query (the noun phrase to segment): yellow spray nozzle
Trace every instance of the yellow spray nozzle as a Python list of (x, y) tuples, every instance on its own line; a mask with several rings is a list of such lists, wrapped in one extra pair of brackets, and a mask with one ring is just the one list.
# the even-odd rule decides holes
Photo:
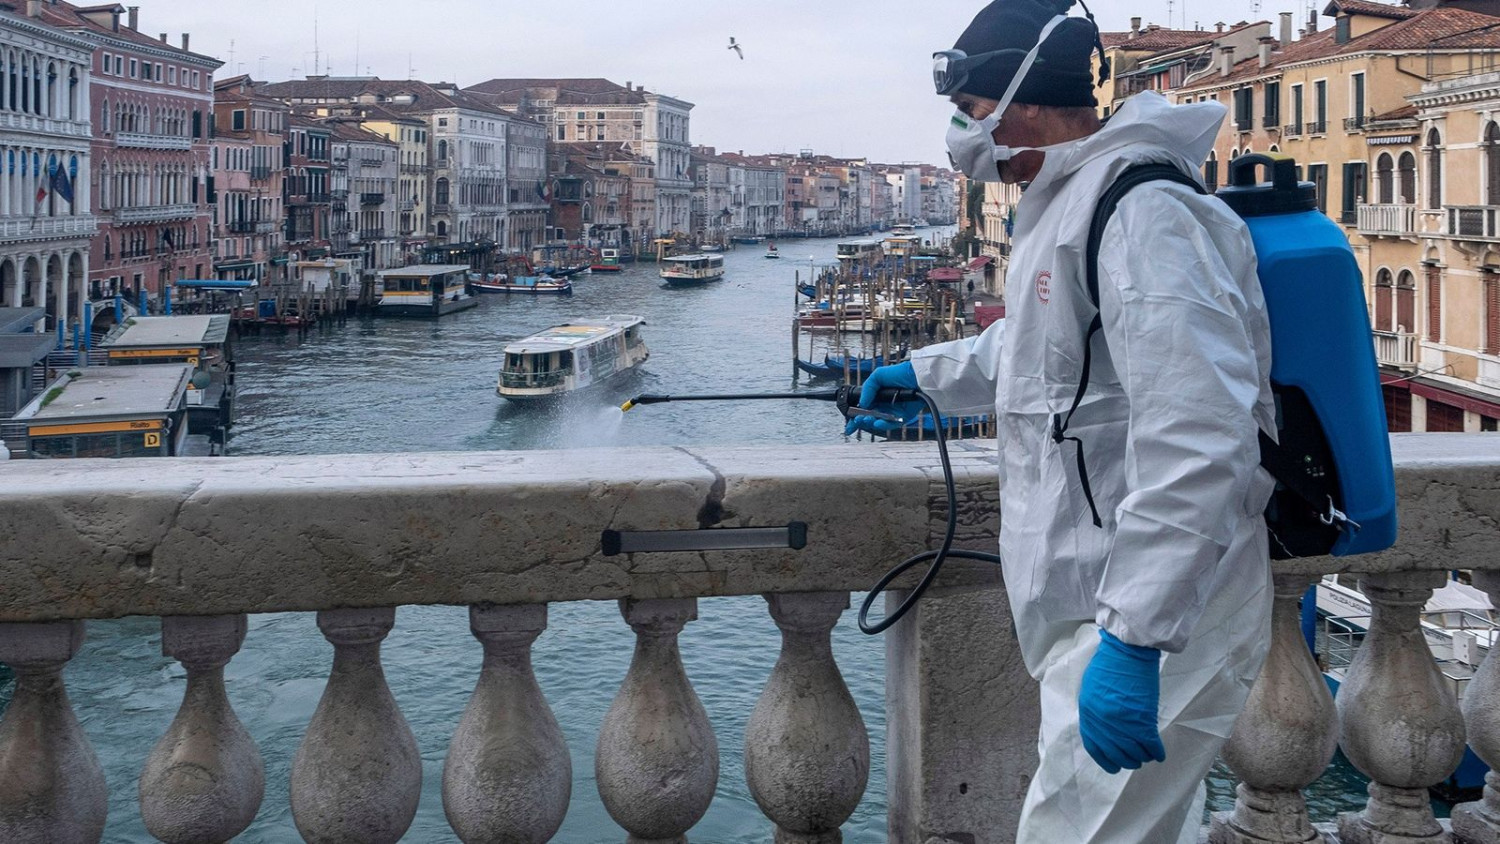
[(621, 405), (622, 412), (627, 412), (631, 410), (636, 404), (635, 400), (628, 400)]

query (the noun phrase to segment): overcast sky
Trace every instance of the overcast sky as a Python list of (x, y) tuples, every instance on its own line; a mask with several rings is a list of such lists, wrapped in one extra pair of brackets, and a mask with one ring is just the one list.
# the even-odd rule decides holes
[[(140, 30), (154, 36), (166, 30), (175, 45), (182, 31), (192, 33), (192, 49), (224, 60), (220, 78), (240, 72), (275, 81), (314, 73), (316, 12), (318, 68), (336, 76), (370, 74), (389, 79), (447, 80), (469, 85), (496, 77), (603, 77), (692, 101), (692, 142), (746, 153), (809, 150), (840, 156), (868, 156), (880, 161), (946, 163), (943, 139), (951, 107), (931, 92), (930, 54), (951, 45), (983, 3), (976, 0), (770, 0), (730, 3), (723, 0), (270, 0), (124, 0), (141, 6)], [(1305, 8), (1308, 0), (1267, 3), (1257, 13), (1255, 0), (1171, 0), (1171, 26), (1275, 18), (1278, 11)], [(1131, 15), (1167, 26), (1170, 0), (1097, 0), (1093, 7), (1104, 29), (1126, 29)], [(744, 46), (744, 61), (727, 49), (731, 35)]]

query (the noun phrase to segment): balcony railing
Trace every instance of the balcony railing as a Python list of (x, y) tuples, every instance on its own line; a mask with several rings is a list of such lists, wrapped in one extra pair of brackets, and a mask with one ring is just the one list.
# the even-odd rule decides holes
[(51, 135), (71, 136), (77, 138), (89, 138), (93, 133), (86, 114), (84, 120), (67, 120), (41, 117), (10, 111), (0, 113), (0, 129), (13, 130), (21, 130)]
[(12, 219), (0, 221), (0, 241), (14, 241), (41, 240), (68, 237), (93, 237), (97, 230), (97, 219), (89, 214), (80, 216), (40, 217), (35, 220), (27, 219)]
[(401, 212), (402, 211), (409, 211), (414, 210), (416, 204), (414, 199), (404, 199), (399, 202)]
[(1242, 132), (1250, 132), (1253, 126), (1253, 119), (1249, 117), (1243, 117), (1241, 118), (1236, 118), (1234, 122), (1237, 131)]
[(114, 218), (117, 223), (130, 223), (153, 222), (182, 219), (191, 219), (200, 213), (199, 206), (192, 204), (175, 204), (121, 208), (114, 210)]
[(385, 194), (381, 192), (363, 192), (359, 195), (361, 205), (378, 205), (383, 203), (385, 199)]
[(369, 168), (379, 168), (384, 166), (386, 162), (384, 159), (378, 158), (361, 158), (360, 161), (361, 166)]
[(277, 222), (264, 220), (238, 220), (227, 223), (227, 230), (233, 234), (259, 234), (268, 233), (274, 230)]
[(359, 229), (359, 235), (361, 240), (365, 241), (380, 240), (386, 237), (383, 227), (373, 229)]
[(1367, 118), (1361, 116), (1356, 117), (1343, 118), (1343, 128), (1347, 131), (1353, 132), (1363, 129)]
[(272, 170), (269, 166), (252, 166), (249, 171), (251, 180), (265, 180), (270, 178)]
[(1320, 120), (1307, 123), (1306, 127), (1308, 134), (1325, 134), (1327, 125), (1325, 120)]
[(1380, 204), (1358, 205), (1356, 225), (1359, 233), (1371, 236), (1413, 236), (1416, 231), (1416, 209), (1414, 205)]
[(1497, 217), (1500, 217), (1500, 206), (1444, 206), (1444, 234), (1454, 238), (1485, 241), (1500, 240), (1500, 229), (1497, 229)]
[(188, 137), (163, 135), (148, 133), (126, 132), (117, 132), (114, 136), (116, 146), (142, 149), (163, 150), (190, 150), (194, 140)]
[[(260, 813), (266, 769), (291, 772), (291, 815), (308, 840), (400, 840), (413, 823), (425, 762), (380, 669), (380, 650), (403, 605), (468, 605), (470, 630), (487, 656), (471, 702), (455, 729), (441, 786), (448, 821), (464, 840), (548, 840), (567, 813), (573, 761), (531, 665), (531, 644), (547, 625), (548, 603), (617, 598), (626, 625), (614, 645), (637, 653), (602, 724), (595, 767), (605, 810), (637, 840), (679, 840), (710, 805), (721, 761), (713, 727), (679, 659), (678, 634), (698, 617), (698, 602), (731, 595), (764, 595), (783, 650), (746, 729), (746, 778), (778, 841), (833, 841), (863, 794), (872, 761), (867, 731), (828, 642), (856, 590), (866, 589), (891, 562), (928, 546), (948, 519), (945, 498), (929, 481), (935, 460), (931, 444), (886, 444), (859, 449), (623, 449), (611, 460), (560, 452), (156, 460), (144, 474), (137, 461), (12, 461), (0, 490), (0, 657), (19, 677), (0, 735), (0, 757), (10, 782), (48, 784), (50, 800), (0, 801), (0, 824), (17, 840), (99, 839), (110, 796), (89, 736), (70, 711), (63, 670), (83, 642), (87, 618), (161, 616), (161, 649), (186, 670), (159, 671), (160, 683), (184, 688), (181, 711), (160, 742), (128, 748), (145, 765), (136, 788), (146, 829), (162, 840), (231, 840)], [(1421, 632), (1419, 609), (1452, 568), (1473, 569), (1476, 585), (1500, 603), (1500, 460), (1487, 433), (1393, 436), (1403, 526), (1397, 546), (1386, 554), (1277, 562), (1270, 653), (1223, 755), (1241, 783), (1234, 810), (1213, 817), (1213, 841), (1315, 841), (1302, 790), (1325, 771), (1337, 747), (1372, 781), (1365, 810), (1340, 818), (1340, 840), (1445, 840), (1425, 793), (1458, 765), (1466, 740), (1483, 760), (1500, 763), (1500, 660), (1484, 660), (1459, 703)], [(916, 612), (886, 634), (887, 833), (881, 841), (1008, 840), (1034, 765), (1039, 696), (1019, 657), (996, 570), (954, 560)], [(241, 648), (264, 648), (265, 627), (247, 632), (247, 613), (314, 612), (335, 664), (293, 759), (291, 741), (267, 738), (267, 761), (233, 714), (222, 668)], [(1300, 631), (1298, 601), (1322, 572), (1356, 571), (1373, 610), (1363, 642), (1348, 662), (1337, 707)], [(734, 526), (809, 522), (806, 548), (603, 556), (601, 530), (700, 530), (702, 513), (733, 513)], [(964, 545), (993, 549), (997, 543), (996, 476), (989, 448), (954, 454)], [(1455, 808), (1452, 826), (1462, 842), (1495, 841), (1498, 795)], [(405, 517), (370, 521), (370, 502)], [(132, 731), (94, 731), (118, 748)], [(411, 829), (412, 840), (437, 840), (447, 831)], [(539, 516), (512, 524), (493, 514), (522, 511)], [(119, 660), (118, 672), (158, 670)], [(113, 635), (148, 635), (136, 624)]]
[(1287, 137), (1293, 137), (1300, 136), (1303, 131), (1303, 124), (1299, 122), (1285, 125), (1283, 128), (1282, 134)]
[(1417, 338), (1415, 333), (1374, 330), (1373, 335), (1377, 360), (1379, 364), (1405, 371), (1414, 371), (1417, 367)]

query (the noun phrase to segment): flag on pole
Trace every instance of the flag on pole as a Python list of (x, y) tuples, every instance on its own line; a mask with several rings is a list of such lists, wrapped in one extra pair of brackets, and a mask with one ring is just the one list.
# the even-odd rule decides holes
[(30, 228), (34, 230), (40, 213), (41, 206), (48, 194), (45, 184), (39, 185), (35, 197), (35, 203), (31, 220)]
[(66, 168), (59, 166), (53, 170), (50, 183), (53, 192), (71, 206), (74, 200), (74, 192), (72, 183)]

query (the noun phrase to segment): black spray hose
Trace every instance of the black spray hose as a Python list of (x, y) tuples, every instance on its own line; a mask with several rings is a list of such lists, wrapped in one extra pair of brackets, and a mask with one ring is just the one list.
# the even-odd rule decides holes
[[(947, 506), (947, 524), (942, 542), (937, 550), (924, 551), (912, 556), (885, 574), (866, 595), (860, 606), (857, 620), (860, 631), (872, 635), (882, 633), (904, 616), (925, 593), (949, 557), (1001, 564), (1001, 555), (961, 549), (952, 549), (956, 528), (957, 506), (955, 488), (942, 417), (934, 401), (923, 391), (888, 388), (878, 391), (875, 401), (893, 403), (921, 401), (932, 416), (946, 490)], [(859, 406), (860, 390), (847, 385), (833, 390), (781, 393), (756, 393), (677, 396), (645, 394), (625, 402), (620, 409), (627, 411), (638, 405), (683, 401), (715, 401), (801, 399), (834, 401), (845, 418), (867, 416), (900, 425), (910, 420)], [(875, 599), (901, 574), (927, 560), (932, 561), (923, 577), (899, 605), (877, 622), (870, 623), (868, 616)]]

